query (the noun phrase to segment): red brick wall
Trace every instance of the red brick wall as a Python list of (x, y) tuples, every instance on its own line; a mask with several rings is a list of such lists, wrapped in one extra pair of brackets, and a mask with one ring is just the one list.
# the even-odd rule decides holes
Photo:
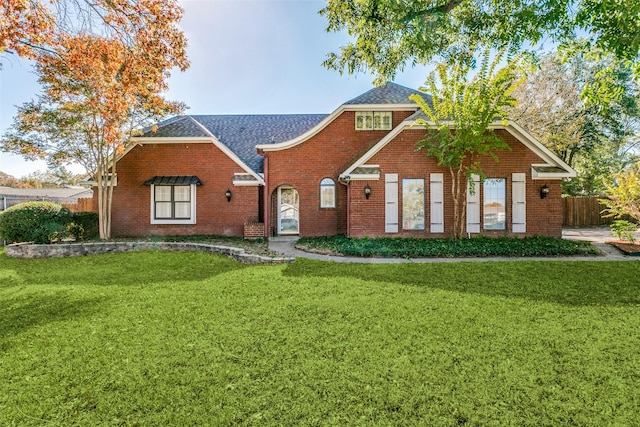
[[(334, 235), (346, 232), (347, 203), (345, 186), (337, 182), (338, 175), (344, 171), (370, 148), (382, 139), (390, 131), (355, 131), (355, 113), (347, 110), (311, 139), (289, 149), (264, 153), (268, 158), (268, 191), (270, 203), (268, 229), (271, 234), (277, 227), (277, 187), (285, 185), (293, 187), (299, 192), (300, 208), (300, 235), (308, 236)], [(336, 208), (320, 208), (320, 181), (327, 177), (333, 179), (336, 184)], [(402, 111), (393, 113), (393, 127), (415, 112), (412, 111)]]
[[(245, 223), (255, 221), (259, 218), (258, 205), (259, 187), (234, 187), (232, 183), (234, 173), (244, 172), (240, 167), (211, 143), (181, 143), (177, 144), (146, 144), (135, 147), (119, 161), (117, 166), (118, 184), (114, 189), (112, 216), (112, 236), (172, 235), (204, 234), (234, 236), (243, 236)], [(195, 175), (204, 183), (196, 187), (196, 225), (162, 225), (150, 223), (150, 186), (142, 185), (146, 180), (154, 176)], [(232, 199), (228, 203), (225, 194), (227, 188), (232, 191)]]
[[(435, 158), (427, 157), (424, 151), (415, 152), (416, 142), (424, 136), (424, 130), (404, 130), (367, 163), (380, 165), (380, 181), (351, 181), (351, 207), (350, 233), (351, 237), (388, 235), (395, 236), (435, 237), (451, 236), (453, 232), (453, 203), (451, 197), (451, 177), (448, 169), (438, 166)], [(499, 160), (498, 164), (490, 156), (480, 157), (487, 178), (506, 178), (506, 207), (507, 231), (487, 231), (482, 234), (500, 236), (510, 232), (512, 216), (511, 201), (511, 193), (512, 173), (525, 173), (527, 178), (526, 187), (526, 232), (517, 235), (546, 235), (560, 237), (562, 228), (562, 208), (560, 180), (531, 180), (531, 164), (545, 163), (506, 131), (497, 131), (509, 144), (512, 151), (501, 151), (497, 153)], [(423, 178), (425, 182), (425, 231), (402, 230), (402, 178)], [(444, 211), (445, 233), (431, 234), (429, 230), (430, 220), (429, 210), (430, 200), (429, 182), (431, 173), (444, 173)], [(385, 234), (385, 173), (397, 173), (399, 180), (399, 193), (398, 204), (400, 224), (399, 233)], [(550, 189), (549, 198), (540, 199), (540, 189), (546, 183)], [(369, 201), (364, 198), (364, 187), (368, 184), (371, 188), (371, 195)]]

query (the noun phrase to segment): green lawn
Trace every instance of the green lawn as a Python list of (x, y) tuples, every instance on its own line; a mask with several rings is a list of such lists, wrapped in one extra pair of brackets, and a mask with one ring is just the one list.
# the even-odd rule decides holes
[(15, 260), (0, 253), (0, 426), (92, 426), (299, 425), (560, 426), (637, 425), (640, 403), (640, 262), (548, 261), (485, 262), (387, 265), (339, 264), (302, 260), (288, 266), (246, 266), (224, 258), (201, 253), (138, 252), (66, 259)]

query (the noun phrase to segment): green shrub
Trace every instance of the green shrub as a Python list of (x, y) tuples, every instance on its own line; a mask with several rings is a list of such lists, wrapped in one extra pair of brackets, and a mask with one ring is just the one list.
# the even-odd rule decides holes
[(99, 237), (99, 231), (98, 214), (93, 212), (76, 212), (72, 214), (72, 224), (70, 232), (77, 240), (88, 239), (93, 239)]
[(0, 238), (10, 243), (19, 242), (49, 243), (53, 241), (63, 239), (69, 235), (69, 229), (72, 222), (72, 215), (69, 209), (59, 204), (48, 202), (28, 202), (13, 206), (0, 213)]
[(634, 241), (634, 233), (637, 229), (639, 227), (635, 224), (625, 220), (615, 220), (610, 226), (612, 233), (620, 240)]

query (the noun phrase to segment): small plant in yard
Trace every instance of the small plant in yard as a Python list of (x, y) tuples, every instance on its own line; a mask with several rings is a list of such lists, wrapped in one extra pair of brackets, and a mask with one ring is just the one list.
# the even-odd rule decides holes
[(633, 233), (638, 229), (638, 225), (625, 220), (615, 220), (610, 226), (612, 233), (620, 240), (625, 240), (630, 242), (634, 242), (635, 238)]
[(330, 253), (348, 256), (371, 257), (401, 257), (405, 258), (428, 257), (476, 257), (499, 256), (555, 256), (578, 255), (593, 255), (598, 254), (598, 250), (590, 243), (565, 240), (558, 238), (539, 236), (521, 238), (501, 237), (496, 238), (478, 237), (467, 239), (450, 239), (442, 238), (434, 239), (412, 238), (371, 238), (367, 237), (359, 238), (348, 238), (344, 236), (332, 236), (315, 238), (300, 238), (295, 247), (312, 252)]

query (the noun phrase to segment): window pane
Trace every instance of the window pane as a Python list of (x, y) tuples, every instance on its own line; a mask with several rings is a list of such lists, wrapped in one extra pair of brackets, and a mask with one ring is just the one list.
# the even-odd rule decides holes
[(382, 128), (380, 129), (386, 130), (390, 130), (392, 127), (392, 113), (390, 112), (385, 112), (381, 114), (383, 114), (382, 121)]
[(374, 122), (373, 128), (376, 130), (382, 129), (382, 125), (381, 122), (382, 118), (380, 114), (381, 113), (374, 112), (374, 118), (373, 116)]
[(321, 189), (321, 208), (331, 208), (335, 207), (335, 189), (332, 185), (331, 187), (327, 186), (323, 186)]
[(374, 112), (374, 129), (379, 130), (391, 130), (391, 122), (392, 112)]
[(329, 178), (325, 178), (321, 181), (320, 188), (320, 194), (321, 199), (320, 206), (323, 208), (335, 208), (335, 184), (333, 180)]
[(363, 130), (364, 128), (364, 114), (361, 112), (356, 112), (356, 130)]
[(177, 201), (183, 202), (184, 201), (190, 201), (190, 186), (174, 186), (174, 200)]
[(425, 229), (424, 187), (424, 179), (403, 179), (402, 189), (403, 191), (403, 206), (402, 211), (403, 229), (410, 230), (421, 230)]
[(175, 205), (175, 218), (178, 219), (187, 219), (191, 217), (190, 212), (190, 202), (176, 202)]
[(155, 201), (171, 201), (171, 186), (155, 186)]
[(169, 219), (172, 217), (171, 206), (171, 202), (156, 202), (155, 205), (155, 217), (159, 219)]
[(365, 120), (364, 127), (365, 130), (372, 130), (373, 128), (373, 112), (366, 112), (362, 114), (366, 115), (364, 117)]
[(487, 230), (506, 230), (506, 179), (485, 179), (483, 186), (483, 227)]

